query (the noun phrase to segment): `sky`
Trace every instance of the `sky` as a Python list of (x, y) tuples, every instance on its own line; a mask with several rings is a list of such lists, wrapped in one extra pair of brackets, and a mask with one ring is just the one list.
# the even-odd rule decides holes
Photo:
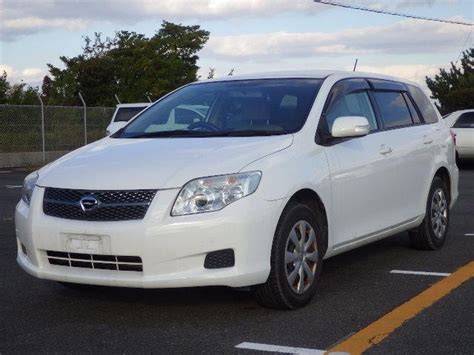
[[(462, 50), (474, 46), (473, 27), (410, 19), (341, 8), (316, 3), (310, 0), (92, 0), (0, 0), (0, 72), (6, 70), (10, 82), (25, 82), (34, 86), (40, 84), (43, 77), (48, 71), (46, 64), (61, 65), (60, 56), (72, 57), (82, 52), (83, 36), (100, 32), (107, 36), (113, 36), (115, 31), (122, 30), (134, 31), (152, 36), (164, 20), (187, 25), (199, 25), (210, 32), (210, 39), (199, 55), (199, 74), (205, 78), (211, 67), (216, 69), (216, 77), (226, 75), (233, 67), (235, 75), (266, 71), (327, 69), (351, 70), (357, 57), (359, 71), (367, 71), (403, 77), (423, 84), (426, 75), (433, 76), (442, 67), (449, 67), (449, 63), (457, 60)], [(343, 3), (430, 17), (474, 23), (474, 0), (336, 0)]]

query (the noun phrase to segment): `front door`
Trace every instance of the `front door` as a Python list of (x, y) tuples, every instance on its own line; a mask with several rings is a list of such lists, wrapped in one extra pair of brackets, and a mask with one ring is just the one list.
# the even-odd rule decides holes
[[(370, 86), (359, 79), (349, 79), (335, 84), (330, 95), (324, 111), (320, 128), (324, 127), (329, 133), (335, 119), (342, 116), (362, 116), (367, 118), (371, 127), (371, 131), (367, 136), (347, 139), (332, 139), (324, 145), (330, 171), (332, 185), (333, 207), (332, 214), (335, 222), (332, 226), (333, 246), (337, 248), (352, 241), (364, 238), (389, 226), (395, 225), (398, 221), (398, 217), (393, 208), (392, 203), (397, 197), (397, 164), (396, 155), (391, 146), (392, 131), (383, 131), (380, 123), (376, 117), (375, 111), (368, 92)], [(359, 81), (357, 85), (346, 83), (355, 80)]]

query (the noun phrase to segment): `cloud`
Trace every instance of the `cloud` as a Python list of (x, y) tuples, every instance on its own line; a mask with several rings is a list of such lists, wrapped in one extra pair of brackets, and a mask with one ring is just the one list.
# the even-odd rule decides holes
[[(333, 7), (316, 3), (312, 0), (162, 0), (104, 0), (100, 1), (86, 0), (79, 1), (65, 0), (0, 0), (1, 15), (0, 40), (13, 40), (20, 36), (53, 29), (75, 30), (84, 28), (93, 22), (110, 22), (124, 24), (131, 24), (140, 22), (145, 20), (196, 21), (228, 20), (238, 18), (266, 18), (282, 14), (298, 14), (313, 15), (320, 12), (336, 9)], [(390, 2), (377, 0), (359, 0), (358, 3), (365, 6), (388, 9), (431, 6), (435, 4), (452, 3), (458, 0), (394, 0)]]
[[(401, 65), (361, 65), (357, 67), (357, 71), (364, 72), (375, 73), (393, 76), (413, 81), (419, 84), (422, 89), (431, 97), (432, 94), (426, 83), (426, 77), (433, 77), (434, 75), (439, 73), (439, 69), (443, 66), (437, 65), (413, 64), (405, 64)], [(352, 67), (346, 67), (345, 70), (352, 70)], [(447, 65), (443, 68), (447, 69)]]
[(0, 74), (5, 71), (7, 74), (7, 80), (11, 83), (18, 83), (22, 81), (31, 85), (39, 85), (46, 74), (48, 70), (44, 69), (35, 67), (20, 69), (15, 68), (9, 65), (4, 64), (0, 64)]
[(432, 7), (435, 5), (451, 5), (459, 2), (459, 0), (397, 0), (393, 1), (367, 0), (359, 0), (356, 2), (346, 0), (342, 3), (349, 3), (352, 5), (358, 5), (375, 9), (380, 10), (384, 9), (387, 10), (403, 10), (409, 8), (415, 8), (422, 7), (420, 8), (428, 7)]
[(45, 30), (57, 28), (71, 30), (83, 29), (87, 27), (87, 22), (79, 19), (46, 19), (35, 17), (23, 17), (20, 18), (3, 21), (0, 31), (0, 39), (8, 40), (17, 37), (17, 36), (30, 34)]
[(469, 29), (450, 25), (413, 20), (405, 20), (387, 26), (369, 27), (345, 30), (331, 33), (315, 32), (278, 32), (225, 36), (212, 36), (206, 46), (203, 55), (230, 60), (268, 61), (279, 60), (283, 58), (299, 58), (304, 57), (346, 55), (435, 53), (452, 50), (458, 50), (461, 44), (459, 38), (464, 38), (469, 33)]
[(53, 28), (60, 28), (68, 30), (82, 29), (92, 22), (110, 22), (126, 24), (137, 23), (146, 20), (168, 20), (179, 21), (192, 20), (196, 21), (215, 20), (226, 20), (236, 18), (261, 17), (273, 16), (284, 13), (297, 13), (314, 14), (328, 9), (316, 6), (312, 0), (226, 0), (166, 0), (156, 1), (152, 0), (122, 1), (113, 0), (91, 1), (86, 0), (80, 1), (51, 0), (49, 1), (31, 0), (27, 2), (23, 0), (2, 0), (0, 4), (3, 14), (2, 25), (0, 29), (0, 39), (7, 40), (12, 40), (19, 36), (47, 30)]
[[(403, 78), (414, 81), (421, 84), (425, 84), (425, 77), (427, 76), (431, 77), (439, 72), (439, 65), (411, 64), (404, 64), (400, 65), (361, 65), (357, 67), (357, 71), (375, 73), (393, 76)], [(352, 67), (346, 67), (345, 70), (352, 70)]]

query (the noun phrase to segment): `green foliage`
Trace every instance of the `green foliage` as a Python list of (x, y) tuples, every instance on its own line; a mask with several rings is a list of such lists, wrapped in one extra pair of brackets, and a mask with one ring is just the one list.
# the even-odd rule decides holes
[(448, 71), (441, 68), (439, 74), (435, 75), (434, 79), (426, 77), (426, 82), (428, 87), (432, 93), (432, 98), (439, 102), (438, 108), (442, 114), (446, 114), (458, 110), (474, 108), (474, 47), (463, 52), (460, 67), (451, 62), (451, 67)]
[(52, 105), (75, 105), (80, 104), (77, 93), (81, 92), (89, 106), (110, 106), (115, 105), (115, 93), (122, 102), (136, 102), (147, 101), (147, 95), (157, 98), (184, 84), (197, 80), (197, 55), (209, 38), (209, 32), (200, 29), (200, 26), (184, 26), (164, 21), (159, 31), (149, 38), (135, 32), (121, 31), (116, 33), (114, 38), (103, 38), (100, 33), (96, 33), (94, 38), (85, 37), (85, 45), (81, 54), (72, 58), (60, 57), (65, 69), (48, 64), (50, 75), (45, 77), (43, 83), (43, 93), (46, 103)]
[(7, 74), (4, 70), (2, 74), (0, 77), (0, 104), (4, 104), (7, 103), (8, 99), (8, 98), (7, 94), (10, 88), (10, 85), (7, 80)]
[(12, 85), (8, 82), (7, 77), (7, 73), (4, 71), (0, 77), (0, 104), (10, 104), (19, 105), (38, 104), (38, 97), (37, 99), (38, 88), (34, 88), (23, 83), (16, 84)]
[(215, 75), (215, 68), (209, 68), (209, 72), (207, 78), (208, 79), (213, 79)]

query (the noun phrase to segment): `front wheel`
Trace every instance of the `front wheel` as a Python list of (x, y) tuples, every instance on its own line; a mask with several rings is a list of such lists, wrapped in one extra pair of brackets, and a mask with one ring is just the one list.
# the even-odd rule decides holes
[(322, 239), (321, 228), (317, 223), (316, 211), (312, 211), (307, 205), (295, 203), (288, 206), (283, 213), (274, 238), (271, 257), (271, 269), (269, 277), (265, 284), (255, 286), (255, 295), (258, 302), (265, 306), (280, 309), (294, 309), (306, 305), (312, 298), (316, 290), (322, 266)]
[(449, 208), (450, 200), (448, 187), (442, 179), (436, 176), (433, 181), (430, 190), (427, 203), (425, 216), (421, 225), (409, 232), (412, 244), (416, 249), (429, 250), (437, 250), (443, 246), (447, 237), (449, 222)]

